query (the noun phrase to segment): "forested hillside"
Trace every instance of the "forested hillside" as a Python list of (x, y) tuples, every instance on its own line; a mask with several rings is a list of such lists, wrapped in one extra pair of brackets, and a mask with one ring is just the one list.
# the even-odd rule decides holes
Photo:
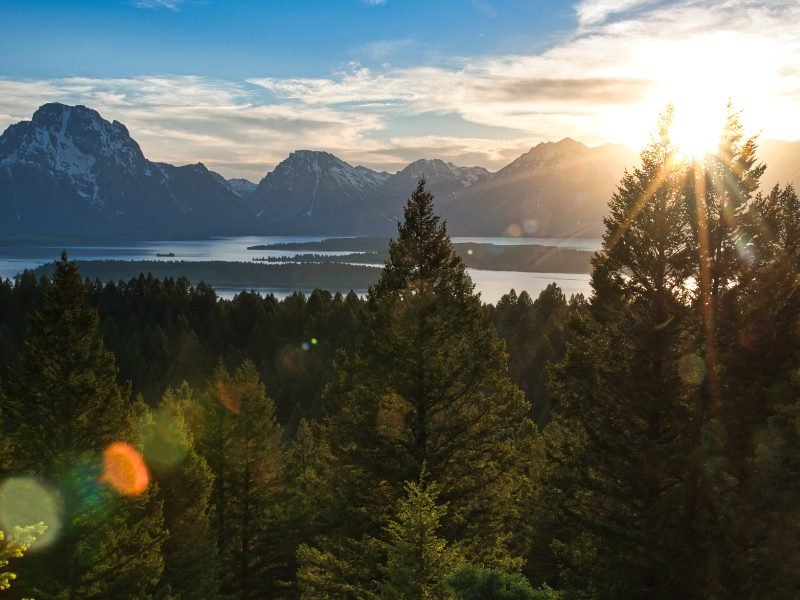
[(567, 299), (552, 285), (535, 300), (512, 292), (494, 306), (482, 305), (421, 180), (410, 198), (380, 279), (364, 298), (318, 291), (281, 300), (245, 293), (225, 302), (207, 286), (143, 276), (111, 285), (85, 281), (65, 255), (48, 279), (28, 274), (0, 286), (0, 429), (0, 522), (7, 538), (0, 542), (0, 570), (12, 569), (15, 580), (0, 574), (8, 598), (519, 598), (793, 598), (800, 587), (796, 476), (800, 463), (800, 201), (792, 187), (757, 192), (765, 167), (756, 161), (756, 139), (744, 138), (737, 114), (730, 111), (717, 153), (698, 160), (678, 156), (670, 139), (671, 113), (666, 112), (638, 167), (626, 173), (610, 201), (602, 250), (593, 258), (592, 297)]

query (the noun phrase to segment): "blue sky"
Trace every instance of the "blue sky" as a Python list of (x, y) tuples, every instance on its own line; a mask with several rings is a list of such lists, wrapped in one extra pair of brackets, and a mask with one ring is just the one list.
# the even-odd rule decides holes
[(160, 73), (199, 75), (237, 79), (258, 76), (322, 77), (355, 60), (366, 66), (378, 66), (387, 62), (400, 66), (435, 63), (439, 58), (480, 56), (485, 54), (538, 51), (553, 43), (578, 23), (571, 4), (542, 0), (475, 0), (455, 1), (397, 0), (374, 3), (356, 0), (119, 0), (69, 1), (6, 0), (1, 2), (0, 49), (3, 74), (12, 77), (66, 77), (71, 76), (114, 77)]
[(684, 130), (693, 134), (713, 124), (728, 98), (744, 110), (745, 123), (765, 137), (795, 140), (800, 136), (800, 27), (800, 4), (795, 0), (577, 0), (570, 2), (535, 0), (89, 0), (78, 1), (0, 0), (0, 128), (27, 117), (43, 102), (82, 103), (126, 124), (149, 158), (180, 164), (201, 161), (226, 175), (258, 179), (295, 148), (330, 150), (350, 162), (392, 171), (419, 157), (440, 157), (457, 163), (499, 168), (538, 142), (570, 136), (592, 145), (610, 142), (638, 147), (646, 141), (660, 110), (670, 101), (684, 118)]

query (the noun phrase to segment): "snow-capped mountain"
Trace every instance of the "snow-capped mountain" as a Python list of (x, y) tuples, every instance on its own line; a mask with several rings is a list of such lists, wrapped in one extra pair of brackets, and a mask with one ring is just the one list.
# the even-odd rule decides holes
[(451, 234), (497, 235), (508, 232), (547, 236), (599, 234), (607, 202), (625, 167), (637, 163), (634, 153), (617, 145), (591, 148), (572, 140), (540, 144), (493, 175), (482, 167), (463, 167), (436, 159), (417, 160), (393, 175), (350, 164), (327, 152), (301, 150), (292, 153), (257, 184), (241, 179), (228, 180), (199, 163), (180, 167), (149, 161), (123, 124), (106, 120), (88, 107), (46, 103), (30, 119), (11, 126), (0, 136), (0, 235), (17, 234), (126, 236), (131, 238), (249, 234), (394, 235), (404, 204), (420, 177), (425, 176), (428, 190), (436, 197), (436, 210), (447, 219)]
[(490, 172), (481, 167), (464, 167), (437, 159), (422, 159), (413, 162), (387, 179), (383, 189), (385, 199), (395, 206), (400, 200), (400, 210), (421, 176), (426, 178), (426, 188), (431, 191), (440, 203), (458, 196), (467, 188), (489, 177)]
[(481, 167), (462, 167), (449, 162), (445, 162), (439, 159), (422, 159), (413, 162), (396, 174), (393, 179), (406, 184), (410, 181), (416, 182), (420, 177), (425, 177), (429, 185), (436, 186), (453, 185), (463, 189), (489, 176), (489, 171)]
[[(304, 150), (294, 152), (256, 184), (243, 179), (227, 180), (200, 163), (178, 167), (148, 160), (123, 123), (106, 121), (92, 108), (53, 103), (41, 106), (29, 120), (10, 125), (0, 137), (0, 235), (71, 235), (125, 236), (130, 238), (251, 234), (392, 235), (404, 205), (422, 175), (436, 199), (436, 210), (447, 219), (450, 232), (457, 235), (498, 235), (508, 233), (544, 236), (600, 235), (608, 201), (625, 169), (639, 163), (636, 154), (623, 146), (608, 145), (592, 148), (570, 139), (539, 144), (494, 174), (480, 167), (463, 167), (436, 159), (416, 160), (393, 175), (349, 164), (327, 152)], [(769, 165), (763, 181), (765, 189), (777, 182), (800, 184), (800, 143), (764, 141), (758, 155)]]
[(381, 188), (389, 176), (363, 167), (354, 167), (327, 152), (301, 150), (294, 152), (263, 178), (256, 189), (247, 199), (259, 222), (268, 232), (337, 234), (383, 233), (390, 230), (392, 218), (384, 213), (377, 199)]
[(82, 234), (146, 236), (155, 235), (193, 235), (234, 231), (246, 222), (244, 206), (223, 180), (200, 164), (179, 167), (148, 161), (123, 124), (105, 120), (91, 108), (53, 103), (44, 105), (35, 112), (31, 120), (12, 125), (0, 137), (0, 233), (25, 233)]

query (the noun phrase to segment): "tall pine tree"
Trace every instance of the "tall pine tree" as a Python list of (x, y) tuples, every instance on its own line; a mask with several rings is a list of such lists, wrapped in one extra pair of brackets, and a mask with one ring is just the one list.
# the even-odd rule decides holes
[[(610, 202), (602, 251), (595, 256), (592, 283), (594, 293), (587, 311), (578, 311), (572, 325), (573, 339), (564, 361), (553, 370), (554, 420), (546, 430), (548, 467), (543, 472), (533, 510), (541, 512), (541, 529), (553, 533), (552, 547), (561, 566), (559, 586), (577, 597), (682, 597), (692, 585), (686, 566), (691, 561), (690, 542), (681, 526), (685, 475), (691, 442), (687, 422), (691, 410), (683, 398), (678, 343), (688, 313), (685, 287), (692, 265), (682, 191), (685, 170), (675, 155), (669, 136), (671, 110), (664, 114), (651, 144), (641, 154), (641, 165), (624, 175)], [(552, 578), (552, 573), (533, 573), (538, 578)]]
[(278, 501), (283, 484), (282, 430), (276, 419), (274, 404), (267, 396), (254, 365), (247, 361), (231, 375), (220, 364), (215, 374), (212, 387), (200, 400), (200, 413), (195, 423), (198, 448), (215, 476), (211, 497), (214, 510), (214, 528), (222, 570), (222, 590), (224, 594), (241, 599), (260, 598), (281, 588), (275, 574), (281, 572), (285, 555), (281, 548), (281, 531), (274, 525), (280, 521), (280, 508)]
[[(511, 546), (521, 482), (516, 456), (517, 433), (524, 427), (529, 408), (520, 391), (509, 380), (504, 346), (495, 333), (483, 325), (481, 304), (460, 258), (454, 251), (445, 227), (433, 211), (433, 198), (422, 179), (406, 205), (397, 240), (390, 241), (389, 258), (379, 283), (369, 291), (367, 305), (360, 321), (356, 354), (352, 360), (340, 354), (336, 379), (325, 395), (332, 463), (340, 474), (329, 493), (337, 500), (332, 504), (345, 511), (328, 533), (336, 559), (343, 559), (342, 550), (356, 541), (380, 537), (389, 516), (387, 509), (403, 494), (403, 482), (417, 480), (425, 463), (432, 482), (437, 484), (449, 509), (442, 523), (442, 536), (449, 541), (465, 540), (465, 553), (478, 564), (512, 567), (519, 564)], [(369, 587), (377, 574), (368, 572), (362, 584)]]

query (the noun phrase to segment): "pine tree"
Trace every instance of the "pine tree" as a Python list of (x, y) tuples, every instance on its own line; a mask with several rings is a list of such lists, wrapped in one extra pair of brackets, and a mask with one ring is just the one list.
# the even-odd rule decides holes
[[(674, 155), (669, 136), (671, 113), (663, 115), (657, 135), (641, 155), (641, 166), (625, 174), (610, 202), (602, 251), (595, 257), (592, 284), (594, 291), (588, 310), (578, 312), (571, 324), (573, 338), (565, 360), (553, 371), (554, 420), (546, 430), (548, 464), (539, 483), (534, 509), (542, 514), (540, 528), (554, 533), (553, 547), (561, 564), (561, 586), (577, 597), (680, 597), (692, 584), (687, 565), (691, 563), (690, 540), (681, 527), (684, 481), (692, 441), (687, 424), (691, 408), (683, 401), (683, 385), (679, 377), (679, 340), (687, 315), (685, 284), (692, 267), (684, 209), (683, 168)], [(551, 579), (551, 573), (534, 573), (538, 578)]]
[[(332, 504), (346, 512), (337, 515), (340, 523), (328, 532), (341, 549), (347, 542), (377, 538), (389, 517), (387, 510), (401, 495), (403, 482), (417, 480), (425, 463), (449, 508), (441, 530), (446, 540), (467, 540), (466, 554), (481, 565), (517, 566), (510, 544), (521, 480), (515, 458), (517, 435), (526, 420), (529, 408), (520, 391), (509, 381), (504, 346), (493, 331), (484, 327), (481, 304), (460, 258), (453, 250), (445, 226), (433, 212), (433, 199), (421, 180), (408, 202), (397, 240), (390, 241), (388, 260), (379, 283), (370, 290), (361, 320), (355, 358), (339, 354), (336, 378), (325, 395), (331, 453), (339, 475), (330, 494), (337, 499)], [(374, 574), (361, 584), (368, 585)]]
[(725, 433), (717, 447), (724, 458), (718, 470), (726, 484), (710, 503), (716, 521), (712, 529), (719, 574), (719, 586), (732, 595), (746, 589), (749, 596), (789, 597), (798, 584), (793, 565), (798, 561), (789, 541), (794, 531), (794, 508), (800, 500), (800, 489), (791, 481), (798, 464), (798, 439), (794, 426), (798, 413), (800, 393), (800, 281), (796, 276), (800, 265), (800, 248), (796, 240), (800, 203), (791, 185), (781, 190), (776, 186), (768, 194), (759, 193), (750, 206), (739, 235), (746, 241), (746, 258), (735, 286), (728, 292), (725, 324), (735, 335), (722, 337), (726, 343), (720, 347), (720, 362), (724, 367), (721, 380), (725, 401), (714, 430)]
[(97, 312), (85, 306), (85, 288), (75, 265), (63, 254), (56, 264), (51, 285), (46, 291), (42, 306), (31, 319), (19, 369), (11, 378), (3, 409), (3, 424), (8, 435), (25, 442), (17, 445), (17, 467), (24, 471), (36, 471), (44, 466), (70, 469), (70, 465), (58, 465), (69, 451), (100, 451), (124, 432), (131, 411), (125, 399), (127, 392), (118, 386), (114, 356), (105, 350), (97, 331), (99, 322)]
[(384, 544), (387, 557), (386, 562), (381, 568), (384, 578), (379, 588), (379, 597), (391, 600), (421, 599), (430, 600), (454, 598), (453, 594), (445, 580), (453, 574), (462, 561), (457, 546), (449, 545), (439, 534), (440, 522), (448, 507), (437, 504), (438, 494), (437, 486), (426, 484), (424, 473), (418, 482), (409, 482), (404, 486), (406, 495), (399, 503), (396, 513), (385, 528), (387, 540)]
[(56, 542), (29, 555), (19, 569), (20, 583), (13, 591), (42, 598), (65, 597), (98, 598), (106, 597), (135, 598), (147, 597), (162, 573), (162, 511), (152, 489), (131, 497), (122, 496), (102, 481), (102, 452), (111, 442), (131, 440), (131, 406), (127, 399), (128, 391), (117, 386), (117, 372), (113, 355), (105, 350), (98, 332), (98, 313), (85, 306), (85, 289), (76, 266), (63, 255), (55, 267), (52, 282), (46, 289), (42, 305), (30, 322), (18, 372), (12, 374), (2, 408), (3, 434), (11, 439), (12, 464), (17, 472), (38, 476), (57, 486), (63, 503), (63, 522)]
[(535, 590), (528, 580), (520, 574), (510, 574), (490, 569), (477, 569), (470, 565), (466, 565), (447, 579), (448, 585), (455, 591), (456, 597), (460, 600), (481, 600), (489, 598), (493, 600), (558, 600), (562, 596), (544, 584)]
[(212, 497), (214, 508), (217, 546), (223, 570), (223, 593), (240, 598), (259, 598), (280, 586), (275, 574), (284, 566), (276, 558), (283, 558), (281, 531), (273, 526), (282, 520), (278, 500), (283, 484), (283, 467), (282, 430), (276, 419), (274, 404), (267, 396), (254, 365), (246, 361), (232, 376), (220, 365), (215, 374), (212, 388), (201, 400), (201, 412), (197, 426), (198, 447), (215, 476)]
[(185, 419), (185, 413), (193, 410), (192, 390), (185, 383), (177, 390), (167, 389), (156, 412), (143, 407), (138, 426), (138, 442), (150, 467), (152, 479), (159, 487), (159, 497), (164, 503), (164, 527), (168, 533), (163, 545), (164, 571), (159, 587), (176, 600), (199, 598), (213, 600), (219, 596), (219, 568), (217, 551), (211, 527), (212, 514), (211, 493), (214, 479), (211, 470), (203, 457), (199, 455)]
[[(735, 579), (735, 557), (739, 552), (735, 532), (739, 489), (745, 478), (754, 429), (763, 426), (764, 412), (758, 409), (759, 398), (745, 398), (738, 375), (730, 369), (747, 326), (741, 327), (740, 314), (744, 280), (749, 278), (752, 249), (745, 235), (754, 215), (750, 211), (753, 198), (766, 167), (757, 162), (757, 137), (745, 137), (739, 115), (729, 104), (725, 123), (716, 152), (693, 164), (687, 182), (687, 219), (692, 229), (693, 277), (697, 285), (691, 300), (694, 311), (693, 323), (686, 331), (686, 347), (702, 365), (704, 375), (691, 392), (694, 405), (692, 427), (697, 449), (690, 466), (692, 486), (688, 489), (686, 522), (705, 543), (698, 569), (704, 592), (709, 595), (722, 594), (726, 585)], [(753, 374), (759, 370), (750, 365), (745, 372)]]

